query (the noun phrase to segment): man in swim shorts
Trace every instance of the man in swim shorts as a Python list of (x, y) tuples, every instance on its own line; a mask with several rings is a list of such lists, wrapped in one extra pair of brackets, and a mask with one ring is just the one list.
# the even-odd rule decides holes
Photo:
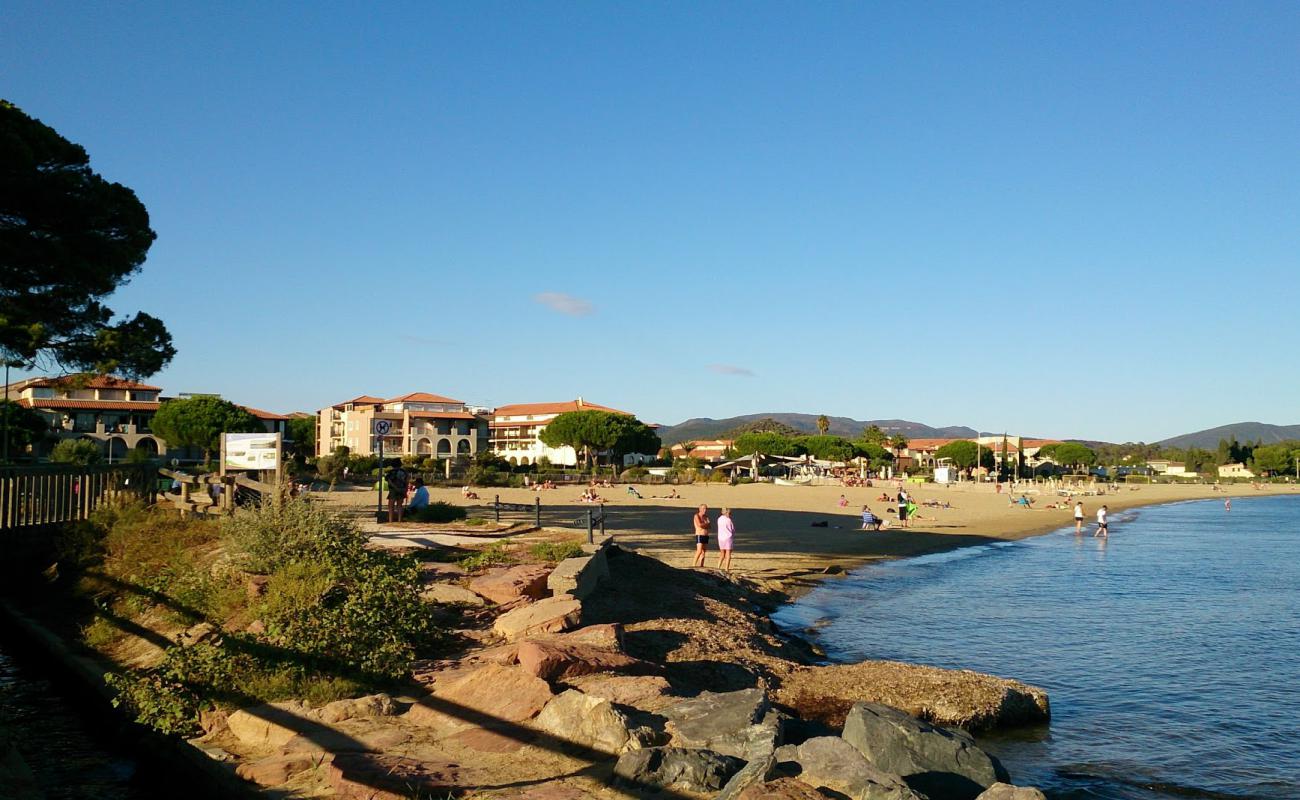
[(1081, 534), (1084, 520), (1084, 507), (1082, 501), (1078, 500), (1075, 504), (1074, 509), (1074, 517), (1076, 525), (1076, 534)]
[(711, 523), (708, 513), (707, 505), (701, 504), (693, 518), (693, 525), (696, 548), (694, 566), (698, 568), (704, 566), (705, 553), (707, 548)]
[(1108, 537), (1107, 506), (1103, 505), (1097, 512), (1097, 530), (1093, 536)]

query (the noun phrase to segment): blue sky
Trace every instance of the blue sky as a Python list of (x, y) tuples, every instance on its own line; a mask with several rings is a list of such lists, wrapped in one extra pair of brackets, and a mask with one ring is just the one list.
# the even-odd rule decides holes
[(573, 3), (67, 4), (9, 1), (0, 24), (0, 94), (87, 148), (99, 172), (138, 191), (159, 235), (142, 272), (109, 303), (121, 313), (144, 309), (168, 323), (180, 354), (155, 380), (170, 392), (209, 391), (268, 410), (314, 409), (356, 395), (433, 391), (484, 405), (584, 397), (660, 422), (777, 410), (952, 424), (1044, 435), (1147, 441), (1238, 420), (1300, 423), (1295, 347), (1300, 338), (1300, 11), (1297, 3), (855, 4)]

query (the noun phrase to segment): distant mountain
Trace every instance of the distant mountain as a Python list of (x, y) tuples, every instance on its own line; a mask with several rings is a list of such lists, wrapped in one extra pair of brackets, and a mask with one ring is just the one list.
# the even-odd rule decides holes
[[(738, 427), (769, 419), (804, 433), (817, 434), (816, 421), (819, 415), (811, 414), (767, 412), (721, 419), (694, 418), (675, 425), (662, 427), (657, 432), (665, 445), (697, 439), (716, 439)], [(845, 417), (828, 417), (830, 423), (829, 434), (857, 438), (864, 428), (873, 424), (877, 425), (886, 433), (892, 435), (900, 433), (909, 438), (965, 438), (977, 436), (977, 431), (968, 427), (954, 426), (937, 428), (905, 420), (856, 420)]]
[(1157, 443), (1163, 446), (1182, 448), (1195, 447), (1213, 450), (1217, 447), (1220, 440), (1235, 438), (1240, 442), (1254, 442), (1260, 439), (1265, 445), (1289, 439), (1300, 439), (1300, 425), (1278, 425), (1256, 422), (1240, 422), (1168, 438)]

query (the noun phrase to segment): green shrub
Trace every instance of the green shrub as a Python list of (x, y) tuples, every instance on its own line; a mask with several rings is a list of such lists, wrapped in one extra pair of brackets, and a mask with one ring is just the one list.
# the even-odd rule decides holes
[(537, 560), (550, 563), (556, 563), (568, 558), (582, 556), (584, 552), (580, 543), (575, 541), (568, 542), (540, 542), (533, 545), (529, 548), (530, 555)]
[(486, 518), (478, 517), (474, 517), (465, 520), (464, 524), (467, 526), (482, 526), (490, 524), (492, 522)]
[(418, 510), (409, 513), (403, 518), (409, 521), (440, 523), (445, 523), (463, 520), (467, 517), (467, 508), (447, 503), (442, 501), (438, 501)]
[(461, 559), (459, 565), (468, 572), (478, 571), (493, 566), (507, 565), (516, 562), (515, 557), (511, 554), (507, 545), (503, 542), (496, 542), (491, 545)]
[[(177, 536), (141, 536), (140, 532), (161, 524), (162, 516), (133, 509), (117, 512), (103, 540), (115, 571), (133, 571), (130, 580), (165, 606), (192, 606), (215, 624), (226, 620), (237, 605), (247, 602), (241, 576), (229, 566), (255, 570), (268, 575), (265, 593), (245, 611), (266, 626), (264, 635), (223, 634), (218, 641), (167, 649), (160, 664), (148, 670), (128, 672), (111, 678), (119, 702), (133, 710), (138, 720), (166, 733), (192, 733), (198, 709), (217, 703), (245, 705), (293, 697), (321, 702), (355, 694), (405, 676), (415, 655), (435, 642), (437, 633), (419, 593), (422, 585), (415, 560), (368, 548), (368, 537), (349, 522), (303, 500), (289, 500), (239, 512), (220, 525), (171, 522)], [(219, 530), (229, 559), (225, 572), (206, 567), (194, 542), (206, 542)], [(87, 630), (87, 635), (104, 641), (107, 631)]]
[(100, 447), (96, 442), (86, 439), (65, 439), (57, 444), (50, 453), (49, 460), (55, 463), (65, 463), (85, 466), (100, 463), (103, 459)]
[(649, 470), (643, 466), (634, 466), (623, 471), (619, 479), (626, 481), (643, 479), (649, 474)]

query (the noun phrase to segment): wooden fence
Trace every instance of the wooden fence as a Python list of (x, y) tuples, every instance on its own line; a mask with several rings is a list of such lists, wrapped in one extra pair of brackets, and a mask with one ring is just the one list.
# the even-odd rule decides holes
[(156, 495), (158, 476), (157, 466), (147, 464), (131, 464), (82, 466), (61, 464), (0, 467), (0, 531), (39, 527), (84, 519), (103, 502), (119, 497), (127, 497), (152, 503)]

